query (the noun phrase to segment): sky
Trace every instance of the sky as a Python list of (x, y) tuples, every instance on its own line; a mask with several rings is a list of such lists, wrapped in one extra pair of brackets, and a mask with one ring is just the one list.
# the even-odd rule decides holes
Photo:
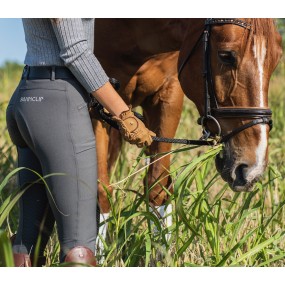
[[(11, 61), (15, 61), (22, 64), (24, 63), (25, 54), (26, 52), (26, 46), (21, 18), (4, 18), (0, 18), (0, 66), (2, 66), (4, 62), (8, 60)], [(105, 17), (112, 17), (112, 15), (106, 15)], [(126, 15), (122, 13), (122, 17), (126, 17)], [(162, 17), (160, 14), (156, 17)], [(1, 12), (10, 11), (6, 9), (6, 10)], [(284, 13), (282, 18), (284, 18), (285, 12)], [(115, 17), (119, 17), (116, 14)], [(135, 15), (131, 17), (137, 17)], [(191, 15), (187, 16), (191, 18)], [(143, 14), (146, 15), (148, 14)], [(1, 17), (1, 13), (0, 16)], [(103, 16), (104, 17), (104, 13)]]
[(24, 63), (24, 61), (26, 50), (26, 45), (22, 23), (21, 18), (0, 18), (0, 66), (2, 66), (4, 62), (8, 60), (11, 61), (15, 61), (22, 64)]

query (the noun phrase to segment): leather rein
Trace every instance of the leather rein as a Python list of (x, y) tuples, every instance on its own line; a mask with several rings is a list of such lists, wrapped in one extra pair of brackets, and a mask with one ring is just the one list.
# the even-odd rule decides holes
[[(193, 49), (195, 49), (202, 36), (203, 43), (204, 59), (203, 63), (204, 93), (205, 102), (204, 115), (199, 118), (198, 123), (203, 127), (203, 136), (198, 140), (178, 139), (174, 138), (152, 137), (154, 141), (170, 143), (176, 143), (201, 146), (204, 145), (214, 145), (226, 142), (234, 136), (244, 130), (258, 124), (268, 124), (271, 130), (273, 126), (271, 117), (273, 112), (267, 108), (245, 107), (219, 107), (217, 101), (212, 78), (210, 59), (210, 45), (209, 41), (211, 30), (211, 26), (216, 25), (230, 24), (237, 25), (245, 29), (252, 30), (252, 25), (242, 20), (225, 18), (223, 19), (210, 18), (205, 21), (205, 26), (204, 30)], [(234, 129), (229, 133), (225, 135), (222, 135), (222, 130), (217, 118), (253, 118), (250, 122)], [(112, 120), (111, 115), (104, 110), (103, 106), (98, 103), (93, 96), (88, 107), (95, 108), (102, 120), (110, 125), (114, 128), (118, 129), (118, 125)], [(213, 121), (219, 131), (213, 135), (207, 127), (207, 122)], [(178, 78), (179, 78), (183, 69), (190, 58), (193, 50), (191, 50), (186, 58), (179, 68), (178, 73)], [(109, 80), (117, 91), (119, 88), (119, 83), (116, 79), (112, 78)], [(145, 120), (141, 114), (134, 112), (135, 116), (136, 116), (143, 121)]]

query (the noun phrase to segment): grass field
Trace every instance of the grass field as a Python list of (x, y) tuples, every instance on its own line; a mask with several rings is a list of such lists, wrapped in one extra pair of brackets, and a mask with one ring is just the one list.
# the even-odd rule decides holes
[[(270, 106), (273, 111), (274, 128), (270, 134), (270, 142), (269, 165), (261, 182), (257, 183), (253, 193), (233, 193), (216, 172), (213, 159), (221, 147), (192, 149), (188, 147), (173, 147), (171, 171), (175, 191), (171, 197), (173, 225), (167, 229), (149, 209), (147, 198), (142, 195), (142, 182), (147, 170), (137, 171), (145, 165), (145, 156), (135, 147), (123, 148), (111, 175), (111, 182), (115, 184), (115, 193), (110, 199), (112, 207), (104, 253), (105, 259), (101, 266), (285, 266), (285, 163), (285, 131), (284, 113), (285, 109), (285, 66), (282, 62), (272, 78), (270, 90)], [(16, 186), (16, 151), (8, 136), (5, 123), (5, 111), (9, 98), (18, 82), (21, 72), (21, 66), (10, 63), (0, 69), (0, 228), (0, 265), (12, 265), (11, 248), (7, 237), (16, 231), (18, 220), (18, 208), (17, 203), (20, 194)], [(196, 124), (197, 112), (194, 105), (186, 98), (180, 126), (175, 136), (185, 138), (198, 138), (201, 130)], [(47, 266), (58, 266), (59, 247), (55, 231), (46, 249)], [(170, 240), (165, 239), (166, 234), (171, 232)]]

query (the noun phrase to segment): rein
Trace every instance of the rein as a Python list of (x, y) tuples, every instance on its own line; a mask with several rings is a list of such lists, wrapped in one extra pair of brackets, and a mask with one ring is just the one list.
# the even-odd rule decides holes
[[(217, 101), (212, 78), (209, 48), (210, 50), (209, 37), (210, 39), (211, 26), (216, 25), (231, 24), (239, 26), (245, 29), (251, 30), (252, 28), (251, 24), (238, 19), (220, 19), (210, 18), (205, 21), (205, 28), (193, 49), (189, 53), (184, 61), (179, 68), (178, 73), (178, 79), (186, 64), (189, 60), (193, 51), (201, 39), (203, 40), (204, 62), (203, 61), (204, 92), (205, 104), (204, 115), (198, 119), (198, 124), (202, 125), (203, 133), (202, 137), (198, 140), (181, 139), (160, 137), (152, 137), (153, 141), (169, 143), (173, 143), (202, 146), (205, 145), (212, 146), (217, 144), (226, 142), (234, 136), (246, 129), (259, 124), (268, 124), (271, 131), (273, 124), (271, 117), (273, 115), (271, 110), (267, 108), (247, 107), (248, 108), (240, 107), (219, 107)], [(222, 130), (217, 118), (252, 118), (252, 121), (234, 129), (229, 134), (222, 135)], [(112, 127), (118, 130), (119, 128), (116, 122), (111, 119), (112, 115), (104, 111), (104, 107), (92, 97), (89, 107), (91, 108), (95, 108), (101, 119)], [(212, 134), (210, 130), (207, 127), (207, 122), (213, 121), (218, 130), (217, 134)], [(115, 79), (111, 78), (110, 81), (115, 89), (119, 90), (119, 82)], [(142, 115), (134, 111), (135, 116), (144, 122), (144, 119)]]
[[(206, 145), (211, 146), (216, 145), (216, 141), (212, 140), (201, 140), (203, 139), (197, 140), (182, 139), (159, 137), (154, 136), (152, 137), (153, 141), (169, 143), (173, 143), (191, 145), (203, 146)], [(112, 127), (118, 130), (119, 130), (118, 123), (112, 120), (112, 115), (104, 110), (104, 107), (93, 98), (92, 98), (90, 103), (89, 104), (89, 108), (94, 108), (100, 116), (103, 121), (108, 124)], [(144, 117), (140, 114), (136, 112), (133, 111), (135, 116), (139, 119), (143, 121), (144, 121)]]

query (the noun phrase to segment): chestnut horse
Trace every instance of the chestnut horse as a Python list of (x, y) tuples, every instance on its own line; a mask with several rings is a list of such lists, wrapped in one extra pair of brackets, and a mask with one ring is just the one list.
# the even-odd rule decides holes
[[(96, 19), (95, 32), (95, 53), (109, 76), (117, 79), (121, 82), (120, 94), (127, 104), (142, 107), (147, 126), (159, 136), (174, 138), (180, 119), (184, 94), (194, 102), (200, 114), (203, 127), (210, 136), (220, 135), (222, 142), (226, 145), (216, 160), (216, 166), (222, 177), (234, 191), (249, 191), (265, 170), (268, 153), (268, 136), (271, 122), (270, 118), (271, 112), (268, 108), (268, 95), (269, 79), (281, 56), (281, 37), (277, 31), (273, 19), (158, 19), (157, 19)], [(121, 145), (121, 138), (119, 133), (100, 121), (92, 119), (97, 141), (98, 172), (99, 182), (99, 202), (102, 213), (109, 213), (110, 207), (106, 192), (101, 184), (110, 185), (108, 173)], [(168, 174), (171, 159), (167, 156), (155, 163), (150, 165), (148, 173), (148, 185), (160, 181), (152, 190), (149, 196), (153, 205), (161, 205), (167, 200), (167, 195), (163, 188), (171, 189), (171, 180)], [(170, 151), (171, 144), (153, 142), (148, 151), (150, 155)]]
[[(177, 77), (177, 65), (179, 50), (181, 46), (188, 21), (181, 19), (96, 19), (95, 30), (95, 53), (108, 75), (119, 80), (121, 86), (119, 92), (127, 104), (131, 104), (133, 107), (142, 106), (147, 126), (159, 136), (174, 137), (181, 115), (184, 94)], [(122, 142), (119, 132), (93, 118), (93, 124), (96, 137), (99, 187), (99, 201), (101, 212), (108, 213), (110, 209), (106, 191), (102, 185), (110, 185), (108, 173), (115, 159)], [(150, 194), (150, 199), (156, 205), (164, 204), (166, 197), (165, 192), (160, 190), (164, 187), (170, 187), (171, 181), (167, 171), (170, 165), (170, 160), (169, 156), (149, 166), (148, 185), (152, 184), (159, 177), (163, 177)], [(165, 152), (171, 150), (171, 144), (153, 142), (149, 150), (150, 154)], [(112, 188), (108, 187), (111, 194)]]

